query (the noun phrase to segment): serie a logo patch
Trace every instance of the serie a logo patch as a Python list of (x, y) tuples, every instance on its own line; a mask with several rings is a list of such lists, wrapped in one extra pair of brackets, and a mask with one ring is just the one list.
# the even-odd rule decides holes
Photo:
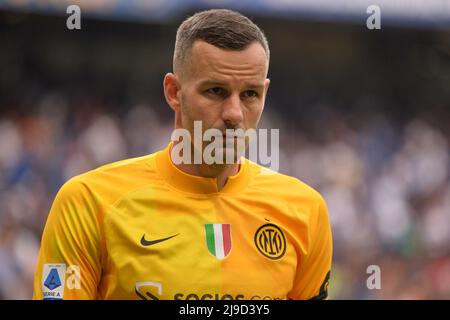
[(43, 267), (41, 287), (42, 292), (43, 300), (64, 300), (64, 293), (65, 289), (72, 290), (76, 290), (81, 289), (81, 274), (79, 266), (75, 265), (69, 265), (67, 268), (65, 264), (58, 263), (60, 264), (44, 264)]
[(65, 279), (66, 269), (66, 264), (44, 264), (43, 268), (42, 281), (42, 290), (43, 300), (62, 300), (64, 296)]

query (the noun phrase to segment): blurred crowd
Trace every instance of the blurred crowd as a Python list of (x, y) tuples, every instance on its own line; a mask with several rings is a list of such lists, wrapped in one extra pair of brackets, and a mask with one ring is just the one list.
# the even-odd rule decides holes
[[(368, 299), (450, 299), (450, 222), (449, 135), (438, 125), (434, 126), (422, 118), (411, 115), (403, 126), (381, 115), (369, 114), (367, 119), (358, 117), (363, 126), (339, 119), (339, 115), (326, 126), (330, 133), (320, 142), (311, 142), (306, 136), (293, 154), (288, 153), (284, 156), (290, 160), (288, 172), (308, 182), (320, 190), (327, 202), (332, 226), (335, 249), (333, 271), (333, 280), (330, 285), (331, 298)], [(367, 268), (372, 265), (379, 266), (381, 273), (381, 290), (368, 290), (367, 281), (371, 273)], [(444, 127), (450, 118), (446, 117), (438, 120)], [(305, 135), (300, 131), (298, 135)]]
[[(412, 116), (404, 125), (395, 124), (381, 113), (369, 115), (356, 124), (345, 118), (344, 111), (328, 110), (334, 113), (324, 124), (323, 130), (315, 134), (303, 131), (301, 127), (282, 129), (283, 115), (275, 112), (275, 107), (267, 106), (267, 113), (263, 116), (262, 127), (280, 127), (280, 171), (298, 177), (319, 190), (327, 201), (334, 239), (334, 260), (330, 294), (330, 299), (404, 299), (450, 298), (450, 223), (449, 136), (423, 119)], [(65, 96), (57, 92), (45, 92), (37, 102), (36, 111), (25, 115), (7, 111), (0, 120), (0, 299), (27, 299), (31, 297), (33, 276), (42, 231), (53, 197), (62, 183), (73, 176), (103, 164), (133, 156), (148, 154), (164, 147), (169, 140), (173, 121), (159, 115), (151, 105), (138, 105), (130, 107), (120, 116), (88, 98), (80, 108), (72, 110)], [(367, 267), (375, 264), (381, 269), (381, 289), (368, 290), (367, 285)], [(450, 118), (439, 119), (442, 124), (449, 123)]]

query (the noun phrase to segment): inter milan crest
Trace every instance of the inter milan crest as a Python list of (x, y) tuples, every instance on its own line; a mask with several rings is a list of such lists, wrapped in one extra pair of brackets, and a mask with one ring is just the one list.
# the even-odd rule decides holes
[(230, 224), (224, 224), (217, 223), (213, 224), (205, 224), (206, 241), (208, 250), (213, 256), (220, 260), (221, 260), (228, 256), (231, 250), (232, 245), (231, 238), (231, 229)]
[(269, 223), (260, 227), (256, 232), (254, 238), (254, 242), (259, 252), (266, 257), (270, 259), (275, 260), (282, 258), (284, 256), (286, 249), (286, 239), (282, 230), (277, 226), (273, 224)]

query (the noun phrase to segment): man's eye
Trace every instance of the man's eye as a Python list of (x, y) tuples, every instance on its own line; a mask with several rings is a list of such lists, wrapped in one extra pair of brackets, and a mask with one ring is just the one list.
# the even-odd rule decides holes
[(249, 98), (253, 98), (258, 97), (258, 93), (256, 91), (252, 90), (249, 90), (244, 92), (244, 97)]
[(224, 95), (225, 91), (222, 88), (218, 87), (213, 87), (215, 88), (211, 88), (207, 90), (207, 92), (212, 94), (215, 95)]

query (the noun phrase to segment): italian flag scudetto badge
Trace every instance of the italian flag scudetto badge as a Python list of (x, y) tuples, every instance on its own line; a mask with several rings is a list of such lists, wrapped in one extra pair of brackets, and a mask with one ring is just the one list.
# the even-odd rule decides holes
[(231, 250), (231, 229), (230, 224), (213, 223), (215, 224), (205, 224), (206, 240), (208, 249), (210, 253), (218, 259), (221, 260), (228, 256)]

